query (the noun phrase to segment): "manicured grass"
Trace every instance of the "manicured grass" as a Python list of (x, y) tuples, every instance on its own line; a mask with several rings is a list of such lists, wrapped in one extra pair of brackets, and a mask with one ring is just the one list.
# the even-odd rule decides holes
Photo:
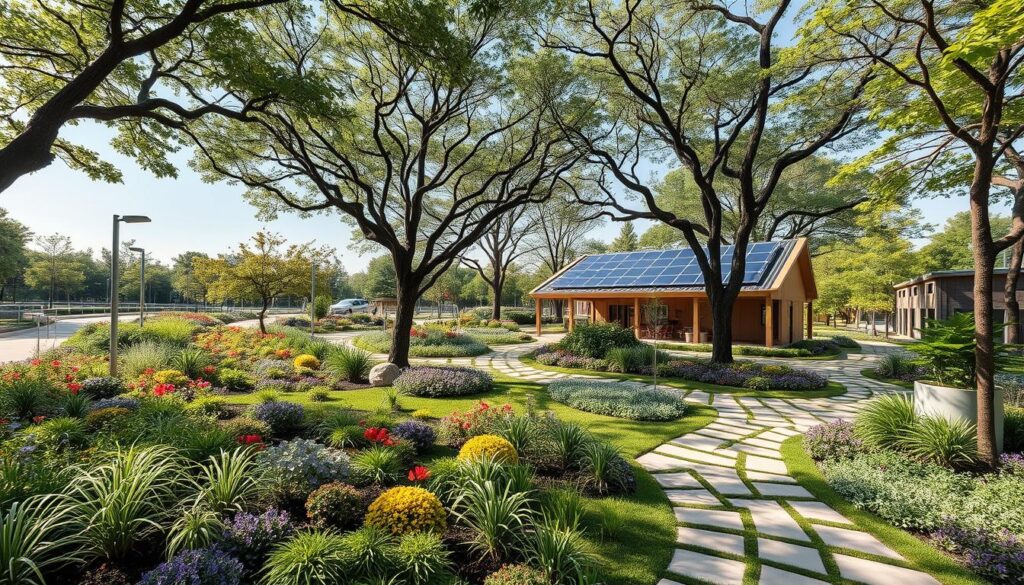
[(904, 340), (892, 338), (886, 339), (883, 332), (878, 335), (874, 335), (857, 329), (849, 329), (842, 327), (826, 326), (821, 324), (815, 323), (813, 327), (814, 337), (827, 339), (836, 336), (844, 336), (859, 341), (882, 341), (897, 344), (907, 344), (912, 343)]
[[(410, 340), (409, 357), (431, 358), (472, 357), (491, 352), (488, 346), (476, 339), (468, 336), (457, 336), (452, 339), (440, 344), (427, 344), (415, 337)], [(359, 348), (372, 353), (389, 353), (391, 348), (391, 335), (380, 332), (367, 332), (352, 339), (352, 344)]]
[(908, 561), (908, 566), (927, 572), (945, 585), (981, 585), (987, 582), (960, 565), (952, 558), (913, 534), (891, 525), (872, 513), (857, 508), (830, 487), (812, 459), (807, 455), (802, 446), (802, 436), (797, 436), (784, 441), (781, 452), (791, 475), (819, 500), (825, 503), (900, 554)]
[[(830, 380), (824, 389), (800, 391), (794, 390), (780, 390), (758, 391), (735, 387), (710, 384), (695, 381), (658, 377), (658, 384), (680, 389), (700, 390), (708, 393), (727, 394), (734, 396), (769, 398), (820, 398), (843, 395), (846, 391), (846, 386)], [(654, 383), (654, 376), (634, 374), (623, 374), (543, 365), (530, 356), (524, 355), (519, 358), (521, 362), (535, 369), (572, 374), (581, 374), (611, 379), (640, 381), (647, 383)]]
[[(584, 523), (587, 528), (587, 541), (593, 546), (602, 581), (608, 585), (653, 585), (658, 582), (673, 553), (676, 534), (676, 519), (666, 495), (651, 475), (635, 464), (637, 491), (629, 496), (585, 500), (586, 508)], [(602, 539), (602, 525), (605, 529)]]
[(882, 382), (910, 389), (913, 389), (914, 385), (913, 382), (909, 382), (902, 380), (884, 377), (871, 368), (861, 370), (860, 374), (865, 377)]

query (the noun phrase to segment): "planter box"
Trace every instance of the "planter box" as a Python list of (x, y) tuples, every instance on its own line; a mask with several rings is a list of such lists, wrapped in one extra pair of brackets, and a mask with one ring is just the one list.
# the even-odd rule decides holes
[[(941, 386), (917, 380), (914, 384), (914, 409), (917, 414), (945, 418), (952, 420), (963, 419), (973, 423), (977, 422), (977, 392), (973, 389), (964, 389)], [(1004, 420), (1004, 390), (996, 389), (994, 399), (996, 446), (999, 453), (1003, 452)]]

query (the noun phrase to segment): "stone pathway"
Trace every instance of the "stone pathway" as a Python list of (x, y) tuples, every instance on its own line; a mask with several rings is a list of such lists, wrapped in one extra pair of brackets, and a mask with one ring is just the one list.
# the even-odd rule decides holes
[[(913, 568), (900, 555), (824, 503), (818, 501), (791, 477), (779, 451), (783, 441), (820, 423), (840, 419), (851, 419), (870, 397), (904, 390), (860, 376), (860, 370), (893, 346), (873, 345), (869, 354), (850, 354), (851, 359), (828, 361), (763, 360), (816, 371), (846, 386), (848, 392), (837, 397), (805, 399), (770, 399), (691, 391), (683, 393), (684, 400), (710, 405), (718, 411), (718, 420), (704, 428), (674, 439), (639, 457), (637, 462), (650, 472), (664, 489), (678, 520), (677, 547), (660, 585), (688, 583), (783, 585), (808, 585), (832, 582), (851, 582), (872, 585), (936, 585), (938, 581), (926, 573)], [(541, 383), (576, 376), (531, 368), (518, 359), (536, 344), (502, 348), (493, 354), (448, 362), (490, 368), (505, 375)]]

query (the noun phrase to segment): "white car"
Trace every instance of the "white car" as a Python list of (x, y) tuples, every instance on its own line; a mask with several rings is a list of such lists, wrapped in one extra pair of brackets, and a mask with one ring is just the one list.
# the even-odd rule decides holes
[(367, 300), (358, 298), (352, 299), (344, 299), (330, 306), (330, 314), (340, 314), (367, 313), (371, 311), (371, 305)]

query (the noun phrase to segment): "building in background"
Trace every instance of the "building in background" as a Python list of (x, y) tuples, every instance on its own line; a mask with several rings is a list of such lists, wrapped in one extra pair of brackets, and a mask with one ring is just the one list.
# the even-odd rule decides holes
[[(925, 321), (932, 319), (946, 319), (958, 312), (973, 312), (974, 308), (973, 288), (974, 284), (974, 270), (951, 270), (931, 272), (899, 284), (895, 285), (895, 330), (897, 334), (920, 339), (920, 329)], [(1003, 289), (1006, 279), (1007, 269), (995, 269), (993, 276), (993, 323), (1005, 323), (1005, 305)], [(1024, 291), (1017, 291), (1018, 301), (1024, 304)]]

